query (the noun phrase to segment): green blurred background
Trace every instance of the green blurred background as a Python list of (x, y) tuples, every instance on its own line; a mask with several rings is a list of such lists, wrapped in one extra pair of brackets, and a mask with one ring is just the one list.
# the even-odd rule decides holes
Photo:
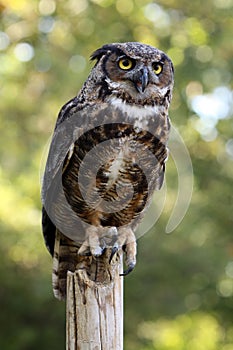
[(125, 279), (125, 350), (233, 350), (233, 141), (232, 99), (233, 31), (233, 0), (161, 0), (156, 2), (137, 0), (69, 0), (65, 1), (45, 0), (0, 0), (1, 23), (0, 28), (0, 150), (1, 157), (0, 178), (0, 308), (0, 350), (14, 350), (65, 349), (65, 304), (54, 299), (51, 288), (51, 259), (44, 245), (40, 226), (41, 214), (40, 189), (41, 161), (45, 147), (52, 132), (58, 111), (65, 102), (76, 94), (87, 76), (92, 65), (88, 58), (93, 51), (105, 43), (123, 41), (139, 41), (161, 48), (172, 58), (175, 66), (175, 90), (170, 112), (171, 120), (182, 136), (188, 149), (193, 163), (194, 185), (192, 200), (184, 220), (171, 235), (164, 234), (177, 192), (177, 172), (171, 159), (168, 163), (166, 179), (167, 183), (167, 196), (164, 210), (157, 223), (138, 243), (138, 263), (134, 272)]

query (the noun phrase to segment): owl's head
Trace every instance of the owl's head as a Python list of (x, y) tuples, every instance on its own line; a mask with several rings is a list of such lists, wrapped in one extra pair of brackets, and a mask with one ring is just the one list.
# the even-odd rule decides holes
[(166, 101), (170, 102), (173, 85), (173, 80), (174, 72), (172, 62), (165, 53), (151, 46), (135, 42), (130, 42), (126, 43), (116, 43), (105, 45), (92, 54), (91, 59), (98, 59), (94, 68), (98, 82), (101, 86), (100, 90), (102, 97), (116, 97), (121, 99), (126, 102), (144, 105), (163, 105)]

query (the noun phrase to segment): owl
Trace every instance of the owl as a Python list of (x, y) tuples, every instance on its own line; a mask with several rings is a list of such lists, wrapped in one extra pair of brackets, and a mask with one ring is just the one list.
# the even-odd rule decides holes
[(58, 116), (47, 160), (42, 187), (42, 227), (46, 245), (53, 258), (53, 285), (54, 295), (60, 299), (66, 299), (66, 279), (67, 271), (74, 271), (78, 268), (90, 269), (93, 261), (104, 254), (106, 250), (110, 251), (108, 264), (112, 263), (114, 257), (123, 250), (126, 267), (122, 274), (123, 276), (132, 271), (136, 263), (136, 239), (135, 232), (149, 205), (154, 191), (160, 189), (163, 183), (170, 125), (168, 111), (172, 95), (174, 76), (173, 64), (165, 53), (151, 46), (135, 42), (107, 44), (95, 51), (91, 57), (95, 64), (79, 93), (62, 107)]

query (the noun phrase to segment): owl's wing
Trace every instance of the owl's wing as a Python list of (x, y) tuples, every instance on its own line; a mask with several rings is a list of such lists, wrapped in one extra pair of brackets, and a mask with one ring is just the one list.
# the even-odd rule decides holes
[(72, 129), (69, 121), (71, 116), (74, 114), (75, 107), (77, 111), (77, 100), (78, 99), (74, 98), (64, 105), (60, 111), (57, 120), (50, 147), (47, 160), (43, 179), (42, 190), (42, 201), (46, 199), (46, 194), (50, 186), (52, 181), (63, 164), (66, 155), (72, 142), (72, 138), (73, 134)]
[[(82, 109), (79, 105), (76, 97), (63, 106), (59, 114), (50, 146), (42, 183), (41, 198), (42, 196), (43, 209), (42, 226), (46, 244), (52, 255), (53, 250), (56, 228), (53, 222), (54, 217), (52, 212), (57, 203), (62, 200), (58, 198), (59, 193), (63, 192), (62, 187), (62, 174), (68, 165), (73, 153), (74, 144), (79, 137), (84, 133), (97, 125), (101, 125), (109, 114), (111, 119), (111, 114), (107, 108), (107, 105), (104, 103), (92, 105), (87, 105)], [(69, 206), (65, 208), (61, 206), (61, 211), (67, 209), (65, 216), (71, 218), (73, 214), (70, 210)], [(65, 221), (61, 214), (60, 223)]]
[[(49, 151), (42, 183), (41, 195), (42, 199), (43, 206), (42, 211), (42, 228), (45, 241), (47, 247), (52, 256), (54, 251), (55, 236), (56, 232), (56, 228), (54, 224), (51, 220), (47, 212), (46, 207), (46, 202), (48, 199), (48, 197), (52, 197), (56, 191), (56, 177), (59, 176), (59, 172), (62, 171), (64, 160), (68, 161), (69, 157), (66, 156), (73, 142), (73, 129), (74, 125), (72, 118), (71, 118), (78, 109), (77, 96), (65, 104), (61, 109), (58, 116), (56, 124)], [(82, 120), (80, 122), (75, 124), (80, 124)]]

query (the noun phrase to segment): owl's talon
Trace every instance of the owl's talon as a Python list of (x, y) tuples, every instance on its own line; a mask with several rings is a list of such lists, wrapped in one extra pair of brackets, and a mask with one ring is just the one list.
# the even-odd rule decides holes
[(123, 272), (123, 273), (119, 275), (121, 276), (125, 276), (129, 274), (134, 268), (136, 264), (137, 263), (131, 263), (127, 266), (129, 267), (124, 271)]
[(125, 255), (125, 263), (127, 267), (127, 269), (119, 276), (125, 276), (129, 274), (134, 268), (136, 264), (136, 253), (137, 249), (136, 240), (135, 236), (131, 228), (127, 227), (123, 227), (125, 228), (120, 228), (118, 232), (118, 244), (122, 249)]
[(109, 264), (110, 264), (114, 256), (117, 252), (118, 251), (118, 247), (116, 246), (114, 246), (111, 251), (111, 254), (109, 260)]
[(119, 251), (120, 247), (124, 253), (125, 259), (125, 264), (127, 268), (119, 276), (125, 276), (129, 274), (134, 268), (136, 264), (136, 239), (134, 234), (131, 228), (127, 227), (116, 229), (115, 227), (109, 228), (105, 231), (101, 231), (95, 227), (90, 227), (87, 233), (87, 237), (79, 249), (78, 254), (82, 256), (93, 256), (93, 258), (97, 258), (103, 255), (107, 248), (110, 248), (110, 256), (108, 261), (110, 265), (115, 255)]

